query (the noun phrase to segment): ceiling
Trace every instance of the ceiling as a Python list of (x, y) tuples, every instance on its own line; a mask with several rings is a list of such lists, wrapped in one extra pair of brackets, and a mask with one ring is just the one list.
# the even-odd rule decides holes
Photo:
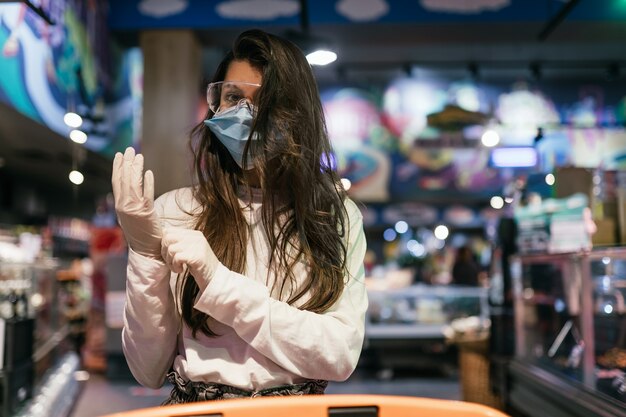
[(605, 78), (609, 69), (626, 71), (626, 0), (320, 0), (316, 1), (280, 0), (224, 0), (211, 2), (196, 0), (110, 0), (110, 26), (115, 36), (127, 45), (136, 43), (138, 31), (187, 28), (195, 31), (205, 51), (205, 77), (210, 77), (215, 67), (238, 33), (253, 26), (287, 37), (296, 32), (327, 40), (339, 54), (338, 60), (329, 66), (315, 68), (319, 83), (347, 82), (366, 83), (387, 79), (415, 68), (428, 68), (457, 75), (471, 70), (486, 79), (519, 77), (528, 75), (530, 66), (541, 68), (544, 77)]
[(70, 189), (71, 185), (68, 179), (69, 172), (73, 169), (73, 156), (81, 162), (79, 167), (85, 178), (85, 187), (81, 187), (82, 193), (89, 193), (89, 196), (100, 196), (110, 192), (111, 161), (107, 158), (89, 150), (61, 136), (42, 124), (36, 122), (4, 103), (0, 103), (0, 168), (4, 173), (15, 177), (19, 176), (28, 181), (55, 189)]
[[(194, 31), (203, 47), (204, 77), (210, 78), (217, 64), (241, 30), (257, 27), (284, 36), (297, 32), (324, 38), (331, 42), (339, 55), (338, 61), (328, 66), (314, 68), (320, 84), (337, 82), (360, 83), (384, 82), (396, 76), (426, 68), (459, 77), (470, 72), (483, 78), (509, 80), (531, 74), (530, 68), (540, 68), (544, 79), (581, 78), (589, 80), (606, 78), (609, 68), (621, 79), (626, 79), (626, 0), (320, 0), (316, 1), (280, 0), (109, 0), (109, 26), (114, 37), (126, 46), (136, 46), (140, 31), (187, 28)], [(87, 188), (96, 196), (110, 191), (110, 160), (76, 145), (11, 108), (0, 104), (0, 172), (37, 177), (37, 182), (65, 188), (71, 187), (66, 177), (72, 166), (72, 153), (79, 152)], [(461, 11), (463, 5), (477, 5), (481, 10)]]

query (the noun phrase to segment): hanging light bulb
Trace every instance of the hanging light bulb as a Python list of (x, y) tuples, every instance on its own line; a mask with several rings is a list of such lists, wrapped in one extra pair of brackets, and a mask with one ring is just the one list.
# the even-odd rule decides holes
[(312, 52), (306, 55), (306, 58), (310, 65), (315, 65), (322, 66), (327, 65), (337, 60), (337, 54), (332, 51), (321, 49)]
[(70, 132), (69, 136), (72, 141), (79, 144), (83, 144), (86, 143), (87, 139), (87, 134), (80, 130), (76, 129), (75, 129)]
[(74, 112), (67, 112), (64, 117), (64, 121), (66, 125), (72, 128), (77, 128), (81, 126), (83, 121), (81, 116)]
[(84, 182), (84, 178), (83, 174), (80, 171), (74, 170), (69, 173), (69, 179), (72, 183), (76, 185), (80, 185)]

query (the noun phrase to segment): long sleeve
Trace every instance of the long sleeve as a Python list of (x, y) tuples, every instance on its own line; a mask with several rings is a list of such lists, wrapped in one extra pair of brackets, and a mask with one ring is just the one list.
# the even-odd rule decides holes
[(221, 264), (194, 307), (210, 315), (215, 319), (233, 328), (238, 335), (256, 350), (286, 370), (304, 378), (341, 381), (347, 379), (355, 369), (362, 349), (365, 315), (368, 303), (364, 282), (363, 260), (366, 248), (361, 215), (355, 204), (348, 200), (346, 206), (349, 217), (349, 230), (347, 242), (348, 275), (345, 280), (346, 284), (339, 300), (327, 311), (322, 314), (301, 310), (284, 302), (271, 298), (268, 288), (261, 283), (229, 270)]
[[(176, 354), (177, 338), (179, 323), (170, 286), (170, 269), (161, 261), (148, 258), (136, 253), (129, 248), (126, 289), (126, 303), (124, 313), (124, 326), (122, 332), (122, 341), (123, 351), (130, 369), (133, 375), (139, 383), (147, 387), (156, 388), (162, 386), (167, 372), (171, 366)], [(162, 214), (162, 206), (163, 198), (154, 203), (158, 213)]]
[(169, 284), (170, 272), (166, 265), (161, 262), (146, 258), (130, 250), (127, 273), (126, 304), (124, 314), (124, 327), (122, 331), (122, 346), (128, 364), (133, 375), (140, 384), (152, 388), (158, 388), (163, 384), (166, 374), (174, 359), (177, 339), (178, 325), (174, 303)]

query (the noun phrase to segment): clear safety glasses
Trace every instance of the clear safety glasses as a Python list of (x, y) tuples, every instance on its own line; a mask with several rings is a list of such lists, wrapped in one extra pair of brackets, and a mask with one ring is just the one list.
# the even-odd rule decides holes
[(259, 84), (235, 81), (221, 81), (208, 84), (207, 90), (207, 100), (210, 110), (215, 114), (236, 106), (241, 106), (252, 101), (257, 91), (262, 86)]

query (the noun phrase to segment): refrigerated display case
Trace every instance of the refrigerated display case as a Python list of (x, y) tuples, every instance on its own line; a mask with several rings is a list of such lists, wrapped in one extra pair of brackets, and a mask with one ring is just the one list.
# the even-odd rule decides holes
[(514, 359), (509, 366), (510, 384), (507, 397), (512, 408), (529, 416), (606, 417), (626, 417), (626, 384), (624, 380), (626, 369), (626, 309), (623, 302), (626, 292), (626, 248), (611, 248), (573, 253), (524, 255), (513, 258), (511, 275), (514, 289), (516, 346)]
[[(369, 303), (365, 331), (365, 356), (372, 366), (379, 370), (381, 376), (393, 376), (393, 369), (412, 367), (425, 367), (454, 365), (457, 358), (455, 347), (446, 341), (444, 330), (455, 319), (473, 316), (488, 318), (487, 289), (478, 287), (444, 286), (433, 286), (419, 284), (400, 289), (388, 290), (368, 290)], [(438, 356), (442, 361), (433, 361), (433, 355)]]
[[(0, 416), (22, 415), (27, 410), (39, 410), (43, 400), (53, 403), (69, 403), (64, 412), (53, 414), (49, 407), (44, 407), (45, 415), (65, 417), (78, 394), (78, 383), (73, 379), (73, 375), (61, 382), (57, 375), (58, 369), (74, 371), (78, 369), (78, 356), (72, 350), (68, 338), (69, 329), (68, 322), (63, 312), (64, 305), (63, 301), (64, 291), (57, 278), (57, 272), (60, 264), (57, 259), (45, 258), (32, 263), (0, 261), (0, 326), (1, 332), (0, 367)], [(28, 411), (25, 415), (43, 415)]]

